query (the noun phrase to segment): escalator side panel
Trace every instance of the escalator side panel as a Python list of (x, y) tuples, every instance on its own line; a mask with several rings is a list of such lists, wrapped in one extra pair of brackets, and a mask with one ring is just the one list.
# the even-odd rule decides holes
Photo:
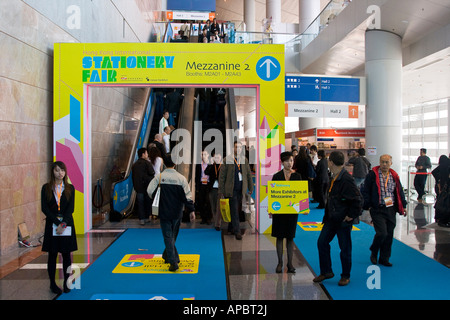
[(129, 212), (130, 212), (134, 204), (134, 192), (131, 171), (132, 166), (137, 159), (137, 149), (147, 146), (150, 133), (151, 125), (153, 119), (155, 106), (154, 107), (155, 102), (152, 93), (153, 93), (151, 89), (149, 91), (149, 96), (146, 109), (140, 124), (139, 133), (134, 144), (129, 160), (125, 177), (124, 179), (112, 184), (112, 188), (110, 204), (111, 211), (110, 216), (110, 221), (117, 221), (124, 217)]

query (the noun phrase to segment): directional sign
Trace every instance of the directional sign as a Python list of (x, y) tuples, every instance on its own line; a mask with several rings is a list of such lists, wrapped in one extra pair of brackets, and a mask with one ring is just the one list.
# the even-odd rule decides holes
[(360, 79), (358, 78), (321, 77), (307, 76), (285, 76), (285, 101), (311, 101), (334, 102), (360, 102)]
[(289, 102), (287, 108), (287, 117), (316, 118), (352, 118), (357, 119), (359, 115), (358, 109), (358, 105), (342, 105), (332, 104), (334, 105), (326, 104), (317, 104), (297, 103)]
[(256, 71), (258, 76), (263, 80), (267, 81), (271, 81), (275, 79), (279, 76), (281, 70), (279, 61), (273, 57), (269, 56), (264, 56), (266, 57), (263, 57), (257, 62), (256, 67)]

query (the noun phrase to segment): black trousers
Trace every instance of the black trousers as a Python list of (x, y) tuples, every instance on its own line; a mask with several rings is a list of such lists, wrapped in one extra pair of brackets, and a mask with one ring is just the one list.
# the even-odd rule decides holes
[(376, 234), (375, 235), (370, 249), (375, 256), (380, 255), (379, 259), (384, 261), (388, 261), (391, 255), (391, 250), (393, 239), (394, 230), (396, 225), (396, 214), (394, 206), (389, 207), (371, 208), (370, 213), (374, 226)]
[(427, 175), (425, 174), (416, 174), (416, 175), (414, 179), (414, 187), (416, 190), (418, 194), (418, 200), (422, 199), (422, 197), (425, 193), (425, 191), (424, 191), (427, 178)]
[(196, 202), (197, 208), (200, 213), (201, 218), (203, 222), (207, 222), (211, 221), (212, 217), (210, 205), (209, 192), (209, 187), (206, 185), (200, 184), (196, 196)]

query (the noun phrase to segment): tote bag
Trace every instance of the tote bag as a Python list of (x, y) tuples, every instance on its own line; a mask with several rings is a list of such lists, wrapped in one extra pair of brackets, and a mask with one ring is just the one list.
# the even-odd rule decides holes
[(229, 199), (220, 199), (220, 211), (224, 222), (231, 222), (231, 216), (230, 212)]
[(160, 194), (160, 187), (161, 179), (161, 175), (160, 173), (160, 177), (157, 189), (155, 196), (153, 200), (152, 207), (152, 215), (157, 216), (158, 216), (159, 212), (159, 208)]

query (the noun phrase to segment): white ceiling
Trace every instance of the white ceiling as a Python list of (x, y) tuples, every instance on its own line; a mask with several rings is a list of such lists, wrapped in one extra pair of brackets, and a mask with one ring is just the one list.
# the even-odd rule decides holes
[[(393, 32), (401, 36), (404, 49), (430, 33), (448, 25), (450, 21), (450, 0), (387, 0), (380, 4), (381, 29)], [(403, 71), (403, 105), (420, 103), (433, 100), (450, 97), (450, 58), (449, 53), (445, 50), (414, 63), (410, 66), (406, 66)], [(342, 40), (327, 51), (311, 64), (301, 71), (305, 73), (318, 74), (345, 75), (364, 74), (365, 48), (365, 38), (366, 22), (364, 21)]]

